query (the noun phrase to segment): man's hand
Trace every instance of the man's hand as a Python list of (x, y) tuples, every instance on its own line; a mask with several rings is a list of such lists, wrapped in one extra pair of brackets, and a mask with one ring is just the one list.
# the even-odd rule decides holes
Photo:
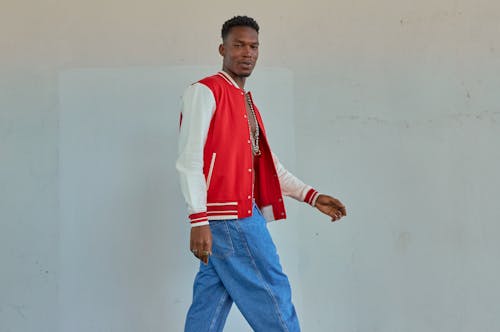
[(204, 226), (192, 227), (190, 237), (190, 249), (193, 254), (205, 264), (208, 264), (209, 256), (211, 255), (212, 245), (212, 236), (209, 224)]
[(346, 208), (339, 200), (327, 195), (320, 194), (317, 199), (315, 206), (318, 210), (327, 215), (331, 217), (332, 222), (336, 221), (340, 219), (344, 216), (346, 216)]

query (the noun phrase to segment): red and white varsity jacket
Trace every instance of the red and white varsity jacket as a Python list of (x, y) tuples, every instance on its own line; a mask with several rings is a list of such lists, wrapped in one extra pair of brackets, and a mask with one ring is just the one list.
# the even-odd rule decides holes
[(180, 176), (181, 189), (188, 206), (189, 219), (192, 226), (207, 225), (209, 220), (218, 220), (244, 218), (252, 215), (252, 205), (254, 200), (267, 221), (287, 218), (282, 196), (286, 195), (314, 206), (319, 194), (316, 190), (305, 184), (284, 168), (277, 158), (272, 152), (268, 143), (263, 122), (257, 107), (253, 105), (260, 130), (260, 148), (262, 155), (254, 158), (253, 164), (250, 134), (245, 103), (245, 91), (239, 87), (227, 73), (219, 72), (218, 74), (205, 78), (187, 88), (183, 97), (179, 143), (179, 153), (176, 166)]

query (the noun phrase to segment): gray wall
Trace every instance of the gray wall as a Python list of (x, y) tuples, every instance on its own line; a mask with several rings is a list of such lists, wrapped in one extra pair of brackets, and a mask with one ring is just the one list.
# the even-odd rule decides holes
[[(0, 332), (45, 331), (180, 331), (196, 266), (187, 251), (188, 230), (173, 168), (179, 97), (185, 84), (221, 66), (216, 49), (220, 24), (236, 12), (255, 16), (261, 25), (261, 59), (251, 82), (271, 136), (271, 142), (290, 170), (320, 190), (341, 197), (348, 207), (349, 217), (333, 225), (311, 208), (288, 199), (289, 221), (270, 225), (294, 288), (294, 295), (304, 331), (497, 331), (500, 325), (497, 301), (500, 295), (498, 245), (500, 213), (495, 203), (500, 193), (500, 148), (500, 110), (497, 97), (500, 80), (500, 5), (492, 1), (434, 1), (406, 2), (385, 0), (373, 1), (253, 2), (250, 11), (246, 2), (224, 1), (213, 3), (195, 1), (126, 3), (113, 1), (61, 2), (2, 2), (0, 23)], [(237, 311), (233, 309), (227, 331), (249, 331)]]

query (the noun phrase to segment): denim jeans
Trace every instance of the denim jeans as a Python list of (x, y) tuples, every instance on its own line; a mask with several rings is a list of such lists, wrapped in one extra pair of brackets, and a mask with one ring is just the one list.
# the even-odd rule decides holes
[(233, 301), (254, 331), (259, 332), (276, 332), (280, 331), (295, 332), (300, 331), (298, 319), (291, 298), (291, 291), (288, 279), (282, 270), (276, 248), (268, 231), (265, 220), (258, 208), (254, 205), (252, 217), (242, 219), (211, 221), (210, 226), (213, 239), (212, 254), (208, 265), (200, 264), (200, 268), (195, 278), (193, 290), (193, 300), (187, 315), (185, 327), (185, 332), (214, 332), (222, 331)]

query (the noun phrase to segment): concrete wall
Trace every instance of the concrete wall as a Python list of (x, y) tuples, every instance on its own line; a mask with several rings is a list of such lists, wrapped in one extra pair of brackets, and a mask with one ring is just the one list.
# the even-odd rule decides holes
[[(170, 140), (174, 140), (177, 110), (170, 107), (181, 92), (180, 76), (169, 75), (179, 67), (189, 76), (221, 65), (216, 49), (221, 22), (239, 12), (254, 16), (261, 24), (261, 57), (253, 79), (260, 96), (259, 105), (271, 108), (265, 115), (274, 148), (296, 174), (319, 189), (342, 198), (348, 206), (349, 218), (333, 225), (309, 207), (288, 201), (291, 217), (287, 222), (270, 226), (293, 284), (303, 331), (498, 331), (499, 257), (500, 213), (495, 202), (500, 195), (499, 109), (497, 93), (500, 82), (500, 5), (492, 1), (365, 1), (252, 2), (222, 1), (214, 3), (190, 0), (181, 2), (57, 1), (34, 2), (2, 1), (0, 13), (0, 290), (0, 331), (180, 331), (190, 296), (190, 286), (196, 266), (187, 253), (187, 228), (181, 223), (182, 211), (163, 205), (162, 199), (182, 204), (173, 176)], [(109, 106), (100, 110), (98, 101), (89, 99), (78, 114), (86, 116), (85, 106), (92, 110), (92, 118), (74, 119), (65, 105), (106, 84), (92, 85), (78, 97), (65, 83), (76, 72), (81, 87), (115, 71), (123, 84), (103, 91)], [(282, 109), (263, 86), (272, 79), (282, 82), (283, 104)], [(240, 315), (233, 310), (227, 331), (249, 331)], [(91, 130), (93, 141), (71, 140), (82, 135), (69, 129)], [(279, 125), (273, 107), (287, 115), (287, 128)], [(88, 178), (67, 176), (74, 170), (89, 170)], [(124, 105), (120, 99), (126, 91), (135, 91)], [(162, 87), (177, 89), (159, 98)], [(86, 197), (93, 185), (97, 186), (95, 196)], [(136, 99), (144, 92), (156, 99)], [(115, 118), (127, 126), (112, 127)], [(98, 155), (106, 162), (91, 162)], [(83, 126), (66, 126), (79, 120)], [(165, 147), (165, 156), (157, 155)]]

